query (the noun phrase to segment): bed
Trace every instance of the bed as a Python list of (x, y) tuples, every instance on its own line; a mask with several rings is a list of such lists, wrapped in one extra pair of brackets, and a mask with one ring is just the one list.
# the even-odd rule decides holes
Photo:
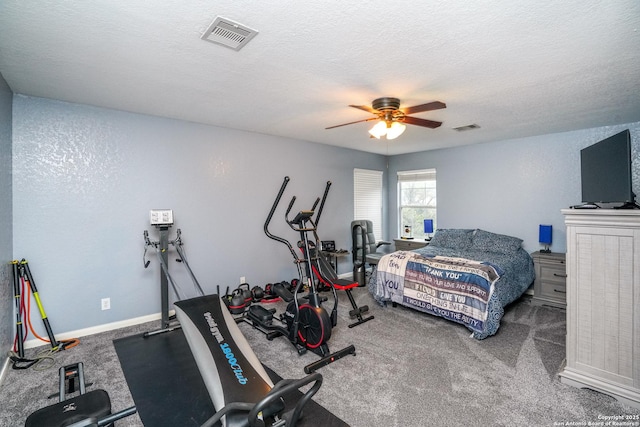
[(382, 305), (392, 302), (447, 319), (465, 325), (475, 339), (484, 339), (497, 333), (506, 306), (520, 297), (534, 281), (535, 273), (532, 257), (521, 247), (522, 239), (478, 229), (438, 229), (427, 247), (411, 251), (399, 251), (383, 256), (373, 272), (368, 287), (375, 300)]

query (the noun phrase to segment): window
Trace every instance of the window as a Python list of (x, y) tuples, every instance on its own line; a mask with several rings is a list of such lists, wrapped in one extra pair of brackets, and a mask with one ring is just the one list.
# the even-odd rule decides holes
[(371, 220), (373, 224), (373, 232), (377, 239), (382, 238), (382, 180), (383, 172), (381, 171), (358, 169), (354, 169), (354, 220)]
[(436, 169), (423, 170), (398, 172), (399, 222), (398, 226), (399, 232), (398, 236), (404, 236), (403, 232), (405, 227), (410, 225), (412, 237), (424, 239), (429, 236), (424, 231), (424, 219), (433, 219), (433, 226), (435, 231), (437, 210), (436, 197)]

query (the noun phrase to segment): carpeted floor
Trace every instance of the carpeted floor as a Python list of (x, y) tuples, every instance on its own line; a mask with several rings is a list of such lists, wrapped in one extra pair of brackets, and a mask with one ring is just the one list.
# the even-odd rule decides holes
[[(400, 427), (421, 426), (551, 426), (572, 423), (586, 425), (600, 421), (602, 416), (639, 414), (637, 410), (624, 406), (609, 396), (585, 389), (577, 389), (560, 383), (557, 375), (565, 355), (565, 310), (532, 306), (527, 297), (508, 307), (498, 334), (481, 341), (474, 340), (466, 328), (410, 309), (377, 306), (363, 287), (354, 290), (359, 304), (368, 304), (376, 319), (351, 329), (347, 328), (348, 300), (341, 295), (339, 320), (329, 343), (332, 352), (354, 343), (357, 353), (320, 369), (325, 381), (314, 400), (353, 427), (388, 426)], [(156, 322), (83, 338), (79, 347), (56, 354), (56, 366), (46, 371), (8, 371), (0, 388), (0, 426), (21, 426), (30, 412), (53, 403), (45, 397), (57, 392), (57, 370), (60, 366), (80, 361), (84, 363), (87, 380), (94, 383), (93, 387), (106, 389), (111, 397), (114, 411), (134, 405), (111, 340), (158, 328)], [(311, 352), (300, 357), (284, 337), (269, 341), (258, 331), (242, 323), (241, 328), (261, 361), (281, 377), (298, 378), (304, 375), (303, 366), (317, 359)], [(137, 415), (117, 422), (118, 426), (142, 426)]]
[[(182, 329), (177, 329), (170, 332), (156, 335), (146, 338), (139, 334), (115, 340), (114, 344), (130, 390), (134, 398), (139, 416), (145, 425), (157, 427), (199, 427), (216, 412)], [(310, 400), (304, 407), (305, 416), (296, 423), (300, 427), (308, 427), (318, 425), (325, 427), (348, 427), (348, 425), (315, 402)], [(302, 396), (301, 392), (295, 390), (283, 396), (285, 404), (284, 413), (291, 412)], [(267, 373), (275, 385), (282, 379), (265, 365)]]

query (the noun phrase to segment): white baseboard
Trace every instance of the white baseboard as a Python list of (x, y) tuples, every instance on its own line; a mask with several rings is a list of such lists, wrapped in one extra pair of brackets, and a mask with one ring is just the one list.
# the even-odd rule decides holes
[[(92, 335), (99, 333), (136, 325), (161, 319), (161, 312), (153, 314), (125, 320), (105, 324), (68, 332), (57, 334), (55, 334), (55, 338), (60, 341), (75, 338)], [(23, 347), (26, 349), (37, 347), (46, 344), (42, 341), (37, 339), (26, 340)], [(170, 316), (174, 315), (173, 309), (169, 312)]]
[[(55, 335), (56, 340), (64, 340), (83, 337), (103, 332), (119, 329), (125, 327), (132, 326), (161, 319), (161, 312), (153, 314), (125, 320), (96, 326), (73, 331), (57, 334)], [(8, 356), (2, 360), (2, 365), (0, 368), (0, 386), (2, 383), (5, 375), (10, 365), (10, 360)], [(37, 347), (47, 344), (42, 341), (37, 339), (32, 339), (24, 342), (24, 349), (28, 349)], [(171, 316), (176, 315), (174, 311), (170, 310), (169, 315)]]

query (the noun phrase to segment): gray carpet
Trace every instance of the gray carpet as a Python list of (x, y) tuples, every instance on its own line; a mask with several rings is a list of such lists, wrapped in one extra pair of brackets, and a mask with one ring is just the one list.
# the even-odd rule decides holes
[[(577, 389), (560, 383), (557, 374), (564, 358), (565, 312), (559, 309), (532, 306), (526, 298), (509, 307), (497, 335), (481, 341), (470, 338), (467, 328), (409, 309), (377, 306), (363, 287), (354, 291), (360, 304), (368, 304), (376, 318), (352, 329), (347, 328), (348, 301), (341, 297), (338, 327), (334, 329), (329, 343), (332, 352), (354, 343), (358, 355), (349, 356), (321, 369), (325, 381), (314, 400), (354, 427), (385, 426), (551, 426), (572, 423), (595, 423), (603, 416), (637, 414), (637, 410), (624, 406), (609, 396), (585, 389)], [(57, 391), (57, 368), (63, 365), (83, 360), (87, 379), (110, 394), (114, 411), (123, 409), (133, 404), (112, 343), (113, 339), (157, 328), (156, 322), (83, 338), (79, 347), (55, 354), (56, 365), (47, 371), (8, 371), (0, 388), (0, 426), (21, 426), (30, 412), (53, 403), (45, 397)], [(311, 353), (300, 356), (283, 337), (269, 342), (261, 333), (242, 323), (241, 328), (261, 361), (285, 379), (304, 376), (303, 367), (317, 358)], [(139, 418), (135, 416), (117, 422), (117, 426), (141, 426)]]

